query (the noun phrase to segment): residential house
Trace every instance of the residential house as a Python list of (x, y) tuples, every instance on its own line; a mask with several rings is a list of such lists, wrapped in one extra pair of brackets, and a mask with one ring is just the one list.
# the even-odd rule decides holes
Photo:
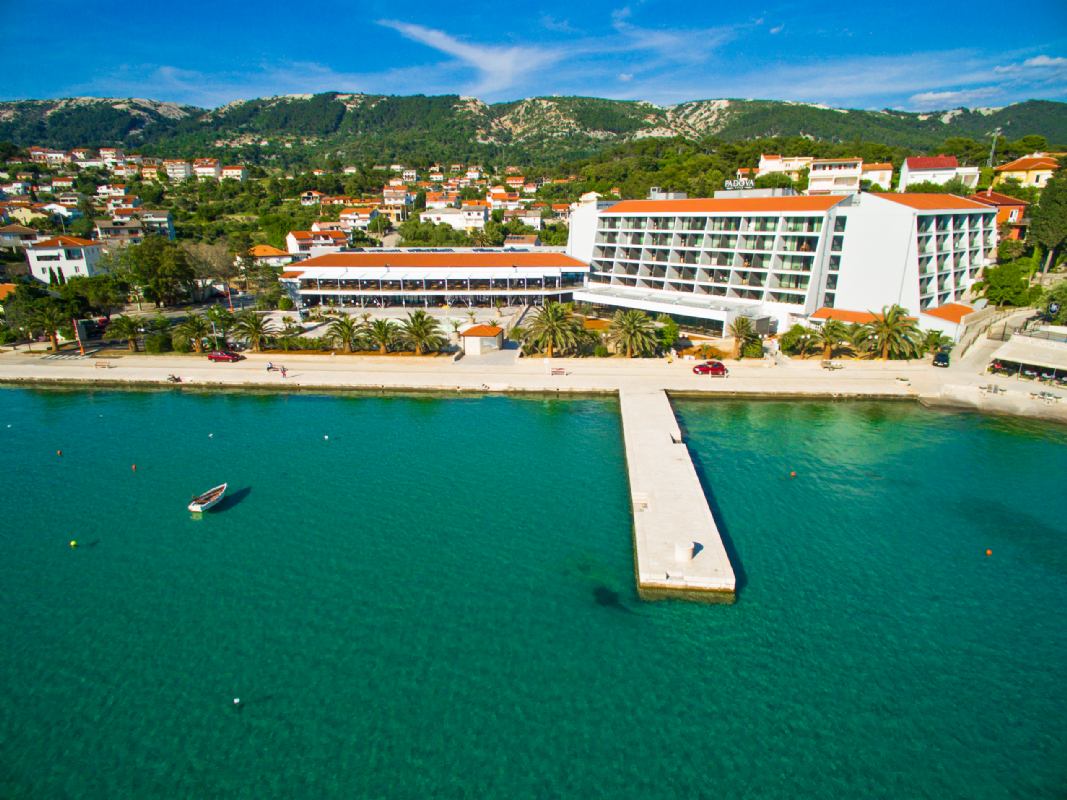
[(807, 195), (831, 195), (854, 194), (859, 192), (862, 178), (862, 158), (841, 158), (839, 159), (813, 159), (809, 169)]
[(961, 180), (967, 188), (973, 191), (977, 185), (980, 171), (977, 167), (960, 167), (956, 156), (936, 156), (910, 157), (906, 159), (901, 170), (898, 192), (905, 192), (909, 186), (924, 183), (943, 185), (955, 179)]
[(290, 254), (303, 257), (319, 255), (323, 253), (339, 251), (348, 245), (348, 237), (342, 231), (312, 231), (290, 231), (286, 238), (287, 249)]
[(294, 255), (270, 245), (263, 244), (253, 246), (247, 253), (257, 264), (263, 264), (275, 267), (285, 266), (291, 263), (294, 259)]
[(884, 191), (889, 191), (892, 187), (893, 166), (891, 162), (878, 162), (878, 163), (862, 164), (862, 181), (866, 182), (872, 187), (879, 187)]
[(110, 247), (121, 246), (132, 244), (137, 244), (143, 241), (145, 235), (143, 226), (139, 218), (133, 217), (126, 218), (101, 219), (95, 221), (95, 233), (97, 240)]
[(379, 216), (379, 211), (377, 205), (365, 205), (346, 208), (340, 212), (339, 217), (340, 222), (346, 226), (347, 230), (356, 230), (367, 231), (372, 220)]
[(414, 196), (406, 185), (402, 185), (396, 186), (388, 185), (383, 187), (383, 204), (393, 206), (404, 206), (409, 205), (413, 202)]
[(159, 175), (160, 167), (153, 165), (147, 165), (141, 167), (141, 177), (143, 181), (155, 181), (159, 180)]
[(110, 168), (125, 158), (124, 152), (121, 148), (105, 147), (99, 148), (99, 155), (106, 167)]
[[(1001, 232), (1002, 237), (1015, 240), (1024, 240), (1027, 224), (1026, 215), (1029, 204), (1023, 200), (1000, 193), (988, 190), (971, 195), (969, 199), (997, 209), (996, 221), (998, 228)], [(1008, 226), (1006, 232), (1003, 226)]]
[(57, 236), (41, 241), (36, 242), (26, 247), (30, 274), (33, 278), (46, 284), (51, 282), (51, 276), (61, 277), (65, 280), (76, 276), (89, 277), (99, 273), (98, 264), (102, 248), (100, 243), (72, 236)]
[(222, 167), (221, 172), (221, 179), (224, 180), (228, 179), (243, 182), (247, 179), (248, 175), (247, 168), (241, 165), (232, 165)]
[[(465, 231), (484, 228), (486, 217), (485, 210), (481, 210), (477, 213), (467, 214), (464, 209), (447, 207), (427, 210), (420, 213), (419, 217), (420, 221), (448, 225), (457, 231)], [(471, 225), (468, 220), (477, 220)]]
[(72, 176), (57, 176), (52, 179), (51, 188), (52, 193), (59, 191), (73, 188), (76, 179)]
[(188, 162), (183, 160), (171, 160), (169, 159), (164, 161), (164, 169), (168, 178), (172, 181), (183, 181), (193, 177), (192, 165)]
[(322, 198), (324, 194), (316, 190), (308, 190), (299, 195), (299, 201), (302, 206), (311, 206), (320, 204)]
[(417, 171), (413, 169), (404, 169), (402, 172), (402, 177), (405, 182), (414, 182), (418, 180)]
[(519, 209), (509, 210), (505, 212), (504, 217), (505, 222), (518, 222), (538, 230), (542, 229), (543, 225), (543, 220), (539, 209), (528, 208), (530, 209)]
[(761, 154), (756, 176), (762, 176), (772, 174), (784, 174), (794, 181), (800, 180), (804, 171), (811, 168), (814, 158), (807, 156), (784, 156), (777, 154)]
[(1017, 180), (1022, 186), (1037, 188), (1043, 188), (1051, 177), (1059, 168), (1059, 161), (1051, 155), (1040, 153), (1035, 153), (1015, 160), (995, 168), (994, 187), (1005, 180)]
[(571, 204), (563, 203), (561, 204), (551, 204), (551, 210), (554, 218), (565, 223), (569, 222), (571, 211)]
[(38, 238), (39, 232), (35, 229), (15, 223), (0, 227), (0, 249), (5, 249), (13, 251), (24, 249)]
[(221, 166), (219, 160), (214, 158), (200, 158), (193, 161), (193, 172), (196, 177), (201, 180), (208, 179), (217, 181), (221, 179)]

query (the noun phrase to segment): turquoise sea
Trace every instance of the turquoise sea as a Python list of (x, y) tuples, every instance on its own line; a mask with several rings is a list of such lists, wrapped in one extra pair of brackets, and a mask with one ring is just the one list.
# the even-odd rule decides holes
[[(1067, 782), (1067, 429), (1015, 421), (929, 412), (903, 403), (676, 402), (742, 581), (736, 605), (642, 604), (633, 589), (630, 512), (617, 403), (609, 399), (461, 398), (35, 391), (0, 389), (0, 445), (5, 464), (0, 535), (0, 798), (423, 798), (428, 797), (1063, 798)], [(216, 511), (196, 520), (185, 509), (189, 496), (227, 479), (231, 497)], [(619, 593), (617, 606), (596, 602), (598, 586)]]

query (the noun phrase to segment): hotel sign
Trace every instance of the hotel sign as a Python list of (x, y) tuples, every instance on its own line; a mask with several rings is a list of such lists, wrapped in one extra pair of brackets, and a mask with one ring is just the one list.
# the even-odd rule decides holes
[(754, 180), (746, 179), (737, 179), (735, 180), (725, 180), (724, 185), (725, 189), (730, 190), (751, 189), (755, 188)]

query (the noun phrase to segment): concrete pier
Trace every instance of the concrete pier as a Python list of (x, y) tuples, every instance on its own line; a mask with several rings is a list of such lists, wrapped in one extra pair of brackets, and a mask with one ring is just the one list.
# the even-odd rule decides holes
[(644, 597), (678, 596), (699, 599), (732, 601), (736, 585), (734, 572), (666, 392), (659, 390), (622, 389), (619, 395), (634, 519), (635, 567), (639, 593)]

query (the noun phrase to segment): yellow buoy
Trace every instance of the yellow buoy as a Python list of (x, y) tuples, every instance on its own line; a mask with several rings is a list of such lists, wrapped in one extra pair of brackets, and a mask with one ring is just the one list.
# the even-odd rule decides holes
[(79, 545), (78, 544), (77, 540), (71, 540), (69, 543), (70, 548), (75, 548)]

